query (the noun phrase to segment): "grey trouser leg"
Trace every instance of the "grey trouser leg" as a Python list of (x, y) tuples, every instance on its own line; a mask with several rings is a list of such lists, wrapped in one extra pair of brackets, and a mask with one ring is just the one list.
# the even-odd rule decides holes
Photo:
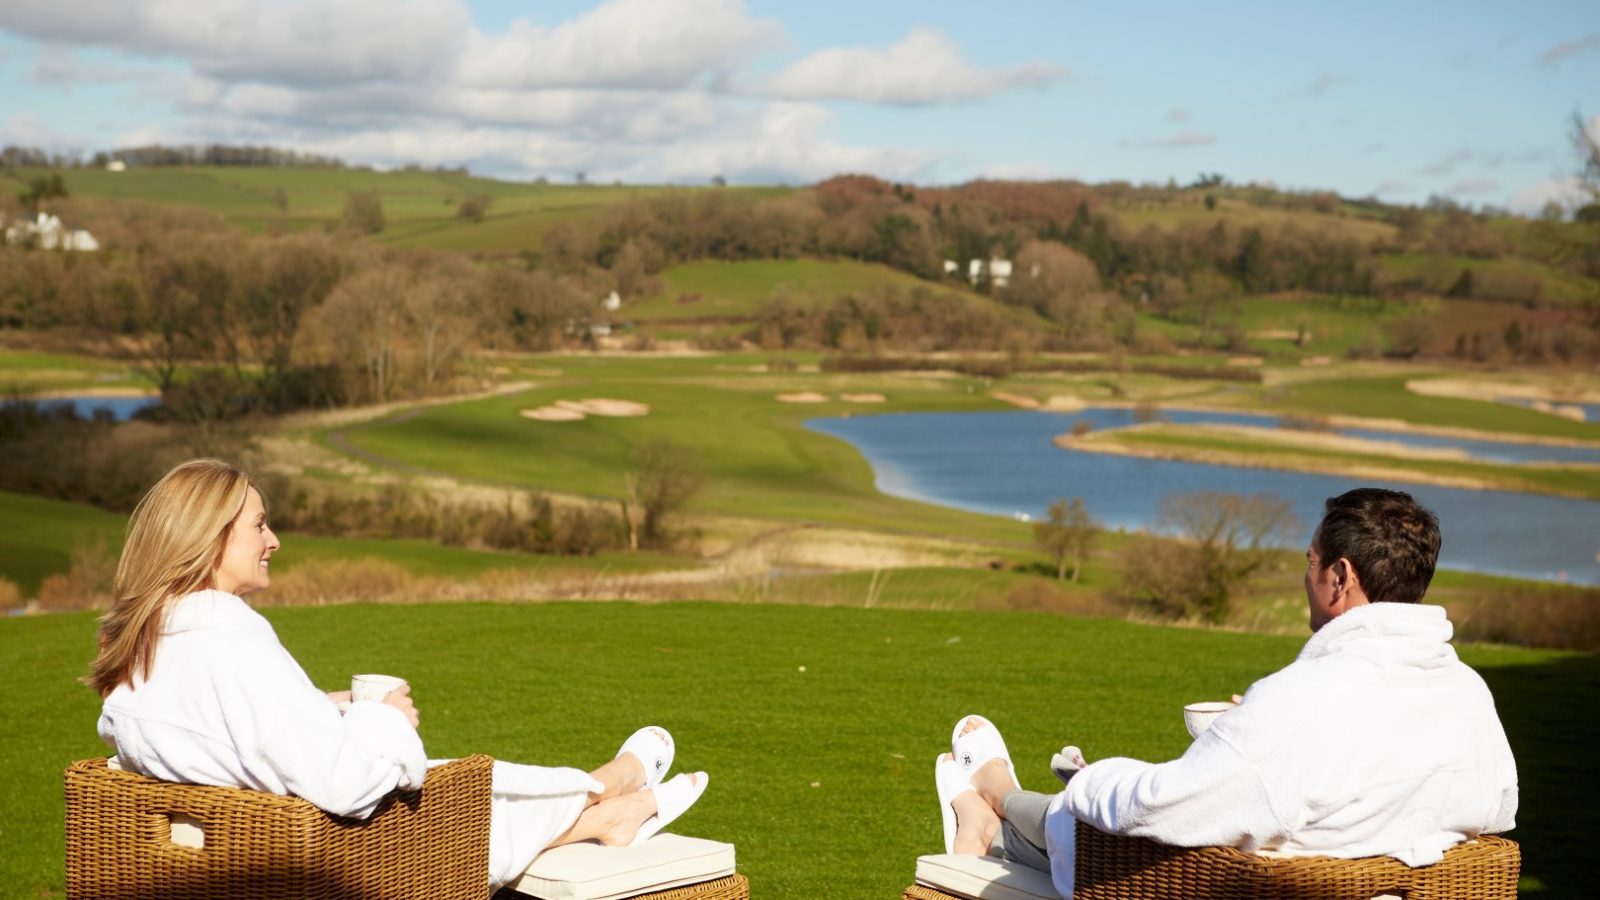
[(1003, 803), (1002, 824), (990, 849), (990, 854), (1048, 873), (1051, 869), (1046, 847), (1045, 817), (1052, 795), (1018, 789), (1007, 795)]

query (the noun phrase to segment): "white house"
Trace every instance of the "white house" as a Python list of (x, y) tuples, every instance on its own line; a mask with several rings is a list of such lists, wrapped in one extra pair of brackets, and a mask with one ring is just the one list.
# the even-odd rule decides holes
[(119, 173), (126, 171), (126, 165), (124, 161), (119, 159), (112, 159), (105, 166), (106, 170), (110, 172)]
[(1013, 264), (1010, 260), (995, 258), (987, 260), (975, 259), (969, 260), (968, 271), (969, 282), (977, 285), (986, 273), (992, 286), (1004, 288), (1008, 284), (1013, 272)]
[(601, 305), (604, 310), (613, 312), (619, 310), (622, 303), (621, 299), (617, 291), (613, 290), (609, 295), (601, 300)]
[(12, 245), (31, 241), (41, 249), (92, 252), (99, 250), (99, 243), (88, 230), (66, 228), (57, 216), (41, 211), (34, 221), (20, 220), (3, 229), (6, 243)]

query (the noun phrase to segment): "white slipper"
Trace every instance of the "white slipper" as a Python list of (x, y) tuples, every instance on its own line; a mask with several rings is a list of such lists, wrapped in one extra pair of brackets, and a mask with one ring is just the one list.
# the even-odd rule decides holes
[(657, 785), (648, 788), (655, 796), (658, 809), (657, 813), (644, 821), (629, 846), (637, 846), (656, 834), (688, 810), (702, 795), (708, 784), (708, 775), (704, 772), (696, 772), (693, 777), (686, 773), (682, 773)]
[[(952, 732), (952, 746), (955, 762), (968, 780), (986, 763), (997, 758), (1004, 760), (1014, 786), (1020, 790), (1020, 783), (1017, 779), (1012, 761), (1004, 741), (996, 727), (982, 715), (963, 716), (956, 724)], [(964, 735), (961, 731), (969, 721), (976, 721), (980, 726)]]
[(666, 729), (655, 726), (646, 726), (633, 733), (623, 744), (616, 755), (620, 757), (624, 753), (631, 753), (639, 760), (645, 771), (645, 789), (659, 784), (670, 768), (675, 754), (675, 744)]
[(957, 829), (957, 821), (952, 801), (962, 793), (972, 790), (968, 777), (948, 754), (940, 753), (936, 759), (935, 774), (936, 786), (941, 812), (945, 852), (953, 854), (953, 844)]

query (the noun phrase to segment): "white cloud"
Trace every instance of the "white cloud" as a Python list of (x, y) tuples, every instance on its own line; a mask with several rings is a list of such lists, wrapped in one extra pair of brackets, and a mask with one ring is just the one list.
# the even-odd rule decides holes
[(1180, 108), (1172, 108), (1164, 118), (1164, 121), (1182, 124), (1190, 122), (1191, 116), (1187, 109)]
[(1495, 192), (1502, 188), (1498, 181), (1484, 177), (1473, 177), (1458, 181), (1446, 189), (1446, 193), (1455, 195), (1466, 194), (1479, 194)]
[(470, 15), (458, 0), (297, 0), (286, 5), (260, 0), (190, 3), (179, 0), (78, 0), (65, 4), (42, 0), (8, 0), (0, 9), (0, 28), (56, 43), (110, 47), (147, 57), (181, 57), (202, 74), (229, 79), (261, 79), (308, 85), (379, 79), (415, 79), (454, 60), (471, 28)]
[(1157, 150), (1178, 149), (1185, 149), (1213, 144), (1218, 140), (1215, 135), (1198, 132), (1191, 129), (1186, 129), (1178, 133), (1165, 137), (1149, 139), (1123, 139), (1118, 145), (1125, 149), (1153, 149)]
[(702, 181), (718, 173), (735, 182), (811, 182), (842, 173), (872, 173), (891, 180), (914, 180), (935, 161), (934, 155), (926, 151), (897, 148), (865, 148), (841, 144), (821, 136), (834, 116), (821, 106), (807, 103), (775, 103), (723, 133), (672, 144), (618, 173), (625, 181), (646, 180), (652, 171), (671, 181)]
[(1541, 212), (1547, 203), (1554, 202), (1565, 208), (1571, 208), (1583, 202), (1584, 194), (1576, 178), (1543, 179), (1520, 190), (1509, 199), (1506, 205), (1510, 211), (1524, 215), (1535, 215)]
[(983, 179), (1040, 181), (1061, 180), (1073, 180), (1075, 176), (1055, 165), (1034, 161), (1019, 161), (1015, 162), (998, 162), (987, 165), (978, 170), (974, 177)]
[(486, 37), (476, 33), (462, 63), (461, 82), (467, 86), (501, 88), (603, 86), (648, 89), (676, 89), (707, 79), (726, 78), (751, 52), (775, 43), (783, 33), (778, 23), (750, 18), (740, 0), (613, 0), (576, 19), (551, 29), (518, 20), (504, 37)]
[(858, 47), (825, 49), (800, 60), (766, 82), (759, 90), (774, 97), (810, 100), (852, 100), (903, 105), (920, 105), (971, 100), (1018, 88), (1047, 86), (1066, 76), (1063, 67), (1036, 62), (1003, 69), (981, 69), (963, 59), (959, 49), (945, 34), (921, 25), (900, 42), (884, 49)]
[[(819, 105), (748, 93), (750, 65), (785, 38), (778, 22), (751, 15), (744, 0), (609, 0), (561, 22), (519, 20), (494, 35), (479, 30), (463, 0), (77, 0), (0, 0), (0, 31), (21, 35), (56, 58), (35, 73), (58, 87), (112, 77), (121, 69), (160, 75), (144, 80), (172, 113), (159, 124), (89, 141), (47, 133), (33, 119), (10, 128), (15, 143), (73, 150), (144, 143), (268, 143), (375, 165), (467, 163), (480, 171), (506, 175), (562, 174), (582, 169), (597, 179), (702, 181), (716, 173), (733, 180), (805, 182), (852, 170), (905, 180), (938, 162), (932, 152), (895, 146), (851, 146), (829, 135), (833, 116)], [(777, 79), (796, 91), (808, 80), (826, 96), (830, 59), (883, 68), (874, 87), (849, 98), (897, 104), (966, 99), (1056, 80), (1062, 70), (1038, 65), (983, 70), (964, 61), (956, 45), (940, 34), (921, 28), (888, 50), (826, 50), (802, 60)]]
[(1470, 162), (1475, 156), (1470, 149), (1463, 147), (1450, 152), (1431, 163), (1418, 170), (1417, 174), (1427, 176), (1444, 176), (1453, 173), (1458, 166)]
[(1395, 179), (1385, 179), (1379, 183), (1374, 190), (1374, 194), (1379, 195), (1402, 193), (1408, 192), (1411, 186), (1402, 181)]
[(1578, 39), (1558, 43), (1547, 50), (1540, 56), (1539, 61), (1543, 66), (1551, 66), (1564, 59), (1589, 53), (1600, 51), (1600, 31)]

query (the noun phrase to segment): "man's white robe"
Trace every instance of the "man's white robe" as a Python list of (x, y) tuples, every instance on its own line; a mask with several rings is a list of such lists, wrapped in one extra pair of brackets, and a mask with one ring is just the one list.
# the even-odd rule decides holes
[(1292, 664), (1254, 684), (1237, 707), (1225, 713), (1178, 759), (1158, 765), (1120, 757), (1102, 760), (1083, 768), (1053, 800), (1046, 821), (1053, 880), (1063, 896), (1071, 896), (1074, 820), (1081, 819), (1108, 833), (1145, 837), (1176, 846), (1230, 845), (1245, 850), (1350, 858), (1388, 854), (1413, 867), (1437, 862), (1448, 847), (1480, 834), (1511, 830), (1518, 802), (1516, 766), (1491, 696), (1481, 677), (1460, 661), (1448, 642), (1453, 631), (1441, 606), (1373, 602), (1341, 614), (1314, 634)]

